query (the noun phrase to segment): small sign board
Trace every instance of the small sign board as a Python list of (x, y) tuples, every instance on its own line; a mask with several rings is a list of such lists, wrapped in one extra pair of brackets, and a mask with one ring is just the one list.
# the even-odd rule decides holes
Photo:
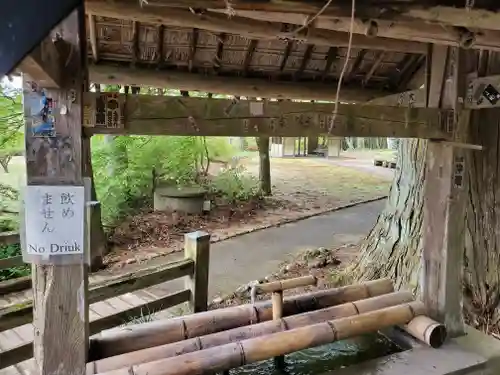
[(117, 93), (111, 92), (97, 93), (93, 98), (93, 102), (85, 104), (83, 108), (83, 125), (86, 127), (92, 127), (114, 129), (122, 129), (124, 126), (124, 111), (125, 105), (122, 97)]
[(264, 114), (264, 103), (260, 101), (256, 101), (258, 102), (250, 102), (249, 105), (249, 110), (251, 115), (254, 116), (263, 116)]
[(84, 247), (85, 229), (84, 225), (85, 213), (85, 195), (83, 186), (51, 186), (44, 185), (40, 186), (27, 186), (24, 197), (25, 207), (25, 240), (24, 245), (26, 254), (45, 257), (52, 256), (80, 254), (84, 254)]

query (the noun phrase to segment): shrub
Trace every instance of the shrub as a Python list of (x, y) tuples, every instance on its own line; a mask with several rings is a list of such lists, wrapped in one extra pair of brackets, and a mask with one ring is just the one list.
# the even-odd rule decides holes
[[(0, 270), (0, 281), (16, 278), (29, 275), (31, 270), (30, 265), (25, 265), (18, 267), (14, 267)], [(19, 244), (13, 244), (15, 245), (0, 246), (0, 259), (2, 259), (21, 255), (21, 249)]]
[(240, 201), (248, 200), (261, 196), (258, 179), (250, 175), (244, 174), (244, 169), (241, 165), (235, 168), (228, 168), (223, 171), (212, 179), (211, 184), (211, 190), (221, 195), (230, 202), (234, 203)]
[(152, 204), (153, 178), (153, 170), (157, 178), (156, 182), (187, 186), (195, 186), (206, 183), (204, 177), (211, 159), (227, 161), (235, 154), (234, 148), (228, 143), (226, 138), (218, 137), (204, 137), (158, 136), (154, 137), (134, 136), (119, 136), (110, 138), (94, 137), (92, 147), (92, 159), (97, 196), (101, 203), (103, 219), (106, 224), (112, 225), (132, 211)]

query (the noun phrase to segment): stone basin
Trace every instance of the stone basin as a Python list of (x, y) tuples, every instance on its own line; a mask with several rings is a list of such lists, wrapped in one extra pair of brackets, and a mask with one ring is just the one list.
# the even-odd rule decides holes
[(199, 214), (203, 212), (203, 206), (207, 190), (201, 187), (181, 187), (173, 186), (161, 187), (162, 186), (155, 188), (154, 195), (154, 211), (174, 211), (192, 214)]

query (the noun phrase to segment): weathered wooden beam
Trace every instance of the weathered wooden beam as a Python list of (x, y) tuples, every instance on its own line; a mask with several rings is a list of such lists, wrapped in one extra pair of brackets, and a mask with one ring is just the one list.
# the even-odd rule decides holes
[(191, 72), (193, 68), (195, 56), (196, 55), (199, 32), (198, 28), (193, 28), (191, 35), (190, 42), (189, 51), (188, 66), (188, 70)]
[[(58, 26), (57, 31), (64, 42), (71, 47), (69, 53), (61, 62), (59, 70), (68, 73), (63, 85), (59, 90), (45, 88), (35, 77), (23, 75), (27, 176), (28, 185), (40, 187), (46, 185), (83, 186), (82, 163), (82, 100), (83, 92), (86, 87), (86, 66), (82, 55), (86, 55), (85, 17), (83, 4)], [(53, 255), (44, 260), (49, 264), (34, 264), (32, 268), (34, 311), (33, 321), (34, 329), (34, 351), (37, 367), (35, 372), (40, 375), (52, 375), (58, 373), (85, 374), (88, 349), (88, 266), (83, 255), (74, 254), (65, 254), (63, 260), (56, 260)], [(39, 115), (48, 126), (40, 134), (35, 112)], [(43, 231), (43, 229), (27, 227), (26, 237), (30, 236), (30, 231)], [(41, 110), (38, 103), (44, 103), (46, 107)], [(41, 95), (45, 95), (46, 101), (41, 101)], [(62, 198), (54, 196), (54, 200)], [(40, 262), (40, 256), (35, 262)], [(75, 237), (75, 241), (82, 242)]]
[(370, 69), (365, 76), (364, 80), (363, 78), (362, 87), (366, 86), (369, 81), (382, 62), (385, 55), (385, 51), (382, 51), (378, 53), (376, 58)]
[(138, 21), (134, 21), (132, 24), (132, 65), (134, 68), (140, 58), (139, 37), (140, 26)]
[[(353, 79), (354, 76), (358, 70), (362, 63), (367, 52), (367, 51), (363, 49), (358, 52), (358, 53), (350, 68), (346, 77), (346, 82)], [(349, 59), (350, 57), (351, 56), (347, 56), (344, 58)]]
[(97, 29), (95, 17), (97, 16), (90, 14), (89, 13), (88, 18), (89, 38), (91, 46), (92, 52), (92, 54), (94, 62), (98, 62), (99, 58), (98, 46), (97, 39)]
[[(500, 7), (492, 2), (487, 2), (487, 6), (476, 4), (470, 8), (457, 6), (424, 4), (413, 2), (394, 2), (394, 8), (389, 4), (382, 6), (376, 2), (369, 4), (364, 4), (356, 9), (357, 20), (388, 20), (388, 26), (395, 22), (406, 21), (421, 21), (415, 28), (419, 28), (423, 20), (426, 24), (459, 26), (472, 29), (479, 29), (500, 30)], [(260, 12), (265, 15), (276, 13), (287, 17), (287, 21), (282, 22), (296, 23), (302, 25), (306, 16), (318, 15), (325, 2), (293, 1), (268, 2), (256, 1), (231, 1), (231, 8), (238, 14), (242, 15), (244, 11)], [(223, 0), (156, 0), (156, 4), (164, 6), (200, 8), (221, 11), (227, 9), (227, 3)], [(351, 5), (348, 1), (340, 3), (336, 2), (325, 9), (319, 18), (320, 22), (323, 18), (331, 18), (333, 23), (338, 18), (348, 19), (351, 11)]]
[(442, 98), (444, 95), (443, 91), (445, 86), (446, 73), (446, 69), (449, 65), (449, 48), (445, 46), (441, 46), (431, 45), (427, 57), (427, 63), (426, 67), (429, 71), (426, 75), (426, 81), (424, 89), (426, 90), (426, 106), (433, 108), (438, 108), (442, 107)]
[[(424, 201), (424, 224), (423, 239), (424, 243), (423, 262), (423, 300), (430, 315), (444, 323), (451, 337), (463, 334), (462, 300), (463, 252), (465, 237), (465, 211), (467, 195), (467, 186), (465, 152), (463, 148), (432, 141), (427, 145), (427, 165)], [(447, 72), (443, 81), (441, 54), (436, 51), (430, 55), (432, 60), (429, 93), (429, 105), (439, 104), (452, 107), (454, 111), (451, 117), (443, 118), (446, 127), (451, 127), (455, 139), (467, 140), (469, 111), (462, 108), (466, 97), (466, 51), (452, 46)], [(448, 88), (442, 89), (445, 84), (449, 84)], [(437, 78), (432, 77), (436, 71)], [(437, 96), (442, 92), (443, 98)], [(451, 76), (452, 80), (447, 79)]]
[[(89, 117), (85, 119), (86, 132), (90, 134), (101, 134), (112, 133), (116, 134), (171, 135), (242, 136), (313, 136), (327, 133), (334, 106), (334, 104), (314, 103), (307, 102), (241, 101), (235, 102), (231, 100), (177, 97), (138, 95), (118, 95), (116, 99), (121, 112), (117, 117), (122, 121), (110, 128), (106, 123), (94, 125), (93, 118), (96, 114), (97, 102), (107, 102), (106, 94), (87, 93), (85, 101), (86, 113)], [(441, 129), (439, 110), (423, 108), (417, 109), (340, 104), (335, 124), (332, 129), (331, 136), (377, 136), (433, 138), (447, 140), (450, 136)]]
[(157, 53), (155, 61), (158, 68), (161, 68), (163, 64), (164, 46), (164, 34), (165, 28), (162, 24), (157, 27), (157, 34), (158, 32), (157, 41), (157, 48), (156, 53)]
[(210, 252), (210, 234), (202, 231), (199, 231), (185, 234), (184, 249), (185, 259), (193, 260), (194, 268), (185, 280), (185, 288), (190, 291), (189, 306), (192, 313), (196, 313), (206, 311), (208, 307), (208, 288), (209, 274)]
[(216, 53), (213, 60), (213, 68), (216, 73), (219, 69), (221, 65), (223, 52), (224, 44), (226, 38), (226, 34), (222, 33), (217, 36), (218, 39), (217, 44)]
[[(121, 325), (132, 317), (141, 315), (146, 311), (157, 311), (164, 310), (170, 307), (180, 304), (189, 300), (191, 292), (185, 289), (165, 296), (150, 302), (135, 306), (125, 310), (120, 311), (111, 315), (105, 316), (89, 322), (89, 331), (91, 335), (96, 334), (104, 330), (112, 328)], [(33, 343), (29, 342), (21, 345), (9, 350), (0, 352), (0, 369), (15, 365), (32, 357), (33, 353)]]
[(5, 233), (0, 233), (0, 246), (16, 244), (20, 244), (20, 240), (19, 233), (17, 232), (3, 232)]
[(327, 56), (327, 58), (324, 69), (322, 73), (322, 80), (325, 80), (331, 70), (331, 68), (337, 57), (338, 52), (338, 48), (336, 47), (330, 47)]
[[(91, 81), (103, 84), (132, 84), (156, 87), (166, 87), (189, 91), (198, 91), (250, 97), (315, 100), (336, 100), (336, 85), (313, 82), (309, 83), (305, 82), (295, 83), (288, 82), (270, 81), (262, 79), (256, 79), (205, 75), (175, 71), (158, 71), (150, 69), (131, 69), (123, 66), (107, 65), (90, 65), (89, 72)], [(348, 84), (342, 85), (342, 100), (361, 102), (389, 94), (390, 92), (358, 88), (354, 89)]]
[(292, 50), (294, 45), (294, 41), (288, 41), (281, 59), (279, 70), (280, 75), (284, 70), (286, 66), (287, 62)]
[[(194, 262), (190, 259), (185, 259), (179, 261), (150, 267), (118, 276), (91, 284), (88, 293), (88, 304), (99, 302), (120, 295), (149, 287), (157, 284), (193, 274), (194, 270)], [(28, 323), (33, 319), (33, 301), (28, 300), (20, 305), (13, 305), (0, 308), (0, 332)], [(25, 282), (25, 286), (29, 287)]]
[(408, 66), (402, 73), (398, 83), (397, 90), (400, 91), (407, 89), (409, 83), (415, 74), (420, 68), (424, 63), (426, 56), (424, 55), (414, 55), (411, 62)]
[(367, 102), (368, 105), (380, 106), (399, 107), (419, 107), (417, 108), (425, 107), (426, 95), (425, 89), (419, 89), (415, 90), (411, 90), (373, 99)]
[[(478, 31), (473, 28), (469, 30), (461, 25), (448, 25), (437, 23), (432, 23), (416, 19), (412, 20), (399, 18), (393, 14), (393, 18), (389, 20), (381, 18), (354, 18), (353, 29), (354, 34), (367, 35), (370, 28), (370, 37), (382, 37), (403, 40), (412, 40), (427, 43), (452, 46), (460, 46), (466, 48), (500, 50), (500, 32), (492, 30), (482, 30)], [(266, 12), (251, 10), (236, 10), (236, 15), (262, 21), (275, 22), (284, 22), (301, 26), (307, 18), (307, 14), (291, 12)], [(351, 28), (351, 17), (328, 15), (323, 15), (323, 13), (315, 18), (312, 24), (315, 28), (343, 32), (349, 32)], [(221, 9), (211, 9), (211, 11), (221, 13), (225, 11)], [(464, 13), (464, 18), (468, 17), (468, 13)]]
[[(0, 270), (9, 268), (22, 266), (24, 265), (23, 261), (22, 256), (14, 256), (12, 257), (11, 257), (0, 259)], [(0, 290), (2, 295), (6, 294), (3, 288), (1, 287), (4, 285), (3, 282), (0, 282)], [(30, 279), (30, 285), (31, 283), (31, 277)]]
[[(175, 8), (142, 6), (128, 2), (113, 3), (93, 0), (86, 2), (86, 8), (88, 12), (98, 14), (102, 16), (118, 18), (156, 24), (164, 24), (169, 26), (198, 28), (218, 33), (222, 32), (244, 36), (253, 39), (261, 38), (292, 39), (306, 43), (324, 46), (331, 46), (346, 47), (350, 41), (348, 33), (319, 29), (307, 29), (292, 35), (288, 32), (282, 32), (282, 23), (265, 22), (237, 16), (229, 17), (224, 14), (210, 12), (198, 13)], [(425, 43), (398, 40), (386, 38), (371, 38), (363, 35), (355, 34), (351, 43), (356, 47), (367, 49), (376, 49), (390, 51), (402, 51), (412, 53), (425, 53), (426, 49)]]
[(307, 46), (303, 56), (300, 64), (298, 68), (294, 74), (294, 80), (298, 80), (306, 68), (312, 56), (313, 51), (314, 49), (314, 45), (309, 44)]
[(28, 75), (38, 82), (42, 87), (53, 88), (59, 88), (63, 83), (63, 75), (60, 58), (61, 52), (61, 46), (65, 43), (60, 40), (55, 41), (50, 37), (43, 40), (39, 46), (21, 62), (17, 68), (18, 71)]
[(249, 69), (253, 56), (253, 55), (258, 44), (258, 40), (254, 39), (251, 39), (249, 43), (246, 53), (245, 59), (243, 65), (243, 74), (245, 77), (248, 73)]
[[(464, 108), (471, 109), (479, 109), (500, 107), (500, 75), (477, 77), (472, 74), (468, 74), (466, 78), (469, 92), (464, 103)], [(403, 92), (369, 100), (367, 104), (384, 106), (423, 107), (426, 105), (426, 89), (422, 88)], [(429, 91), (429, 101), (435, 103), (436, 97), (439, 98), (440, 90), (444, 90), (444, 86), (440, 88), (435, 84), (429, 87), (436, 91)], [(442, 63), (447, 59), (446, 54), (447, 47), (439, 46), (442, 48), (435, 48), (436, 52), (440, 54)]]

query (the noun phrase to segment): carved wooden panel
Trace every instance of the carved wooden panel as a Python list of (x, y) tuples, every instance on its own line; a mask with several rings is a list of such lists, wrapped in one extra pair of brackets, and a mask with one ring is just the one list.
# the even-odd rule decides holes
[(87, 127), (105, 128), (112, 129), (123, 129), (125, 121), (124, 116), (125, 111), (124, 104), (124, 97), (119, 95), (118, 93), (101, 93), (95, 97), (95, 100), (90, 103), (86, 103), (84, 107), (84, 126)]

